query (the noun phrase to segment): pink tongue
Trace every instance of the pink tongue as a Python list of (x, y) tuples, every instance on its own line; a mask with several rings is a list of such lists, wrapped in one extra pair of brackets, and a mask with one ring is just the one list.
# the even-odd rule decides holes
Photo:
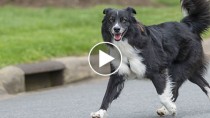
[(121, 34), (118, 34), (114, 35), (115, 40), (119, 41), (121, 38)]

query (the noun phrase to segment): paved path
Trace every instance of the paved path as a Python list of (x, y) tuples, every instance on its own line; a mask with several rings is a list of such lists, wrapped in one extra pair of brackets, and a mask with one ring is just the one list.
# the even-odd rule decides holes
[(203, 41), (203, 46), (205, 54), (207, 54), (207, 55), (210, 59), (210, 39), (207, 39)]
[[(70, 85), (37, 92), (28, 93), (5, 99), (0, 101), (0, 118), (89, 118), (90, 112), (97, 110), (100, 105), (102, 98), (104, 94), (107, 82), (107, 78), (101, 78), (99, 79), (91, 80), (75, 84)], [(109, 114), (109, 118), (158, 118), (155, 112), (157, 107), (161, 106), (158, 98), (154, 88), (150, 81), (139, 81), (133, 80), (131, 81), (127, 81), (125, 88), (119, 99), (113, 103), (111, 107), (108, 112)], [(180, 91), (180, 96), (177, 102), (178, 112), (177, 118), (210, 118), (210, 102), (204, 93), (196, 86), (188, 81), (183, 86)], [(207, 73), (208, 81), (210, 81), (210, 72)]]

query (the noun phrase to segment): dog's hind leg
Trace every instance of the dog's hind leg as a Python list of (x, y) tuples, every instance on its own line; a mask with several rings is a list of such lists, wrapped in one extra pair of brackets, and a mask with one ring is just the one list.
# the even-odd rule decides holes
[(199, 86), (202, 90), (209, 98), (210, 100), (210, 87), (208, 82), (203, 78), (201, 74), (197, 73), (196, 73), (190, 78), (189, 79), (190, 81), (195, 84)]
[[(177, 81), (173, 81), (172, 79), (173, 86), (172, 87), (172, 93), (173, 95), (172, 100), (174, 103), (177, 99), (179, 94), (179, 89), (184, 82), (184, 80)], [(170, 114), (167, 109), (163, 106), (161, 108), (157, 109), (157, 114), (161, 116), (168, 115)]]
[[(183, 66), (185, 65), (177, 64), (175, 66), (175, 64), (171, 66), (169, 70), (169, 73), (172, 84), (173, 82), (172, 91), (172, 100), (174, 103), (177, 99), (179, 94), (179, 89), (182, 85), (187, 79), (187, 77), (183, 75), (186, 75), (184, 74), (189, 72), (185, 72), (188, 70), (183, 70)], [(157, 114), (161, 116), (168, 115), (169, 115), (169, 113), (167, 109), (163, 106), (161, 108), (157, 109)]]
[[(175, 115), (176, 113), (176, 106), (174, 102), (173, 101), (173, 93), (172, 95), (173, 84), (169, 75), (168, 76), (168, 72), (164, 73), (166, 74), (154, 74), (152, 78), (151, 79), (154, 85), (159, 96), (161, 102), (164, 107), (163, 106), (163, 110), (166, 109), (164, 110), (170, 114)], [(162, 111), (159, 115), (159, 111), (158, 113), (157, 111), (158, 115), (163, 116), (167, 114), (163, 112)]]
[(116, 99), (120, 94), (124, 86), (124, 82), (125, 80), (123, 76), (122, 75), (118, 75), (118, 73), (114, 73), (116, 74), (111, 75), (109, 81), (106, 92), (104, 97), (99, 111), (92, 113), (91, 112), (91, 117), (94, 118), (106, 118), (106, 112), (108, 108), (112, 101)]
[[(172, 93), (173, 95), (172, 100), (174, 103), (177, 99), (179, 94), (179, 89), (184, 82), (184, 80), (179, 80), (181, 81), (176, 82), (172, 80), (173, 85), (172, 88)], [(157, 109), (157, 114), (161, 116), (169, 115), (170, 114), (166, 108), (165, 107), (165, 106), (160, 107), (162, 108)]]

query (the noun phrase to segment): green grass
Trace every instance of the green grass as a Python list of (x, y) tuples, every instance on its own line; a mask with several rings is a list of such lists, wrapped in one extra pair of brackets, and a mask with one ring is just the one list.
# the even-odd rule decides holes
[(176, 6), (180, 5), (180, 1), (179, 3), (180, 0), (152, 0), (154, 1), (161, 4), (168, 6)]
[[(86, 55), (92, 46), (96, 43), (102, 41), (101, 35), (100, 31), (101, 23), (103, 17), (102, 10), (108, 6), (98, 6), (91, 8), (82, 9), (60, 8), (23, 8), (11, 6), (0, 7), (0, 12), (0, 67), (13, 64), (28, 63), (36, 61), (45, 60), (50, 58), (75, 55)], [(179, 21), (182, 17), (180, 7), (163, 7), (159, 8), (145, 7), (136, 7), (138, 13), (136, 17), (142, 22), (147, 25), (155, 24), (167, 21)]]

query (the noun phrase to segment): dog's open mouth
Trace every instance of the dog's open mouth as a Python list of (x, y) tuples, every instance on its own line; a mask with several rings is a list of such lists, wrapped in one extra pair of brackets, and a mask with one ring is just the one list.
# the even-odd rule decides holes
[(126, 31), (122, 32), (124, 33), (119, 33), (113, 34), (113, 36), (116, 41), (120, 41), (123, 37)]
[(114, 34), (114, 38), (117, 42), (118, 41), (122, 39), (122, 34), (120, 33), (118, 34)]

